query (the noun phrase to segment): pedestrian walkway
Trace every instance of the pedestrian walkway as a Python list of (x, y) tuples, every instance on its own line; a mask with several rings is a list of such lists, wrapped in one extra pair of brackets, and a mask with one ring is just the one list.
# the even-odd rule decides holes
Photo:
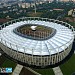
[(41, 75), (41, 74), (35, 71), (28, 67), (24, 67), (36, 75)]
[(13, 75), (19, 75), (23, 67), (22, 65), (17, 64), (17, 65), (12, 74)]
[(54, 74), (57, 75), (63, 75), (62, 71), (61, 71), (60, 67), (55, 67), (54, 69), (53, 67)]

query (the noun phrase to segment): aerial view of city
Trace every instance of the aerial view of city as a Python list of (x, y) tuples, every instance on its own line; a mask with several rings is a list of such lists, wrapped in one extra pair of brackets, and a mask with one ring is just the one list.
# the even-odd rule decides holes
[(75, 36), (75, 0), (0, 0), (0, 75), (75, 75)]

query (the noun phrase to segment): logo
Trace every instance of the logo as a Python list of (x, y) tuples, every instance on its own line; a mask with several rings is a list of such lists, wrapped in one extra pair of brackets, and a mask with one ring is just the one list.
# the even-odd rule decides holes
[(6, 68), (6, 73), (11, 73), (12, 72), (12, 68)]

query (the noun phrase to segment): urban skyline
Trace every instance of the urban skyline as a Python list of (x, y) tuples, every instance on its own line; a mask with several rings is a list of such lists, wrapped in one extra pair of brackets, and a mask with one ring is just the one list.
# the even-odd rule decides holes
[(75, 2), (75, 0), (0, 0), (0, 2), (4, 2), (15, 1), (20, 1), (31, 2), (37, 1), (38, 2), (43, 2), (50, 1), (48, 2), (56, 1), (63, 2), (61, 1), (66, 2), (70, 1)]

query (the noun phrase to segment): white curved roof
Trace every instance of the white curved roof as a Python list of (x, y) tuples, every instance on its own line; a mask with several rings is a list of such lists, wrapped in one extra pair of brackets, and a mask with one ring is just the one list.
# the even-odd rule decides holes
[[(70, 40), (74, 38), (73, 32), (67, 27), (63, 26), (63, 25), (51, 22), (40, 21), (36, 20), (29, 20), (27, 21), (23, 21), (14, 23), (8, 26), (7, 26), (1, 30), (0, 31), (0, 39), (1, 37), (4, 41), (2, 41), (3, 44), (8, 46), (10, 49), (12, 46), (12, 49), (17, 50), (21, 52), (24, 52), (28, 54), (39, 55), (51, 55), (62, 51), (68, 47), (73, 41), (74, 40)], [(22, 37), (18, 35), (13, 32), (13, 29), (19, 26), (24, 25), (25, 24), (35, 24), (42, 25), (46, 26), (51, 27), (57, 30), (56, 34), (51, 38), (50, 39), (41, 41), (29, 39)], [(11, 42), (11, 46), (10, 44)], [(1, 39), (0, 40), (1, 42)]]

